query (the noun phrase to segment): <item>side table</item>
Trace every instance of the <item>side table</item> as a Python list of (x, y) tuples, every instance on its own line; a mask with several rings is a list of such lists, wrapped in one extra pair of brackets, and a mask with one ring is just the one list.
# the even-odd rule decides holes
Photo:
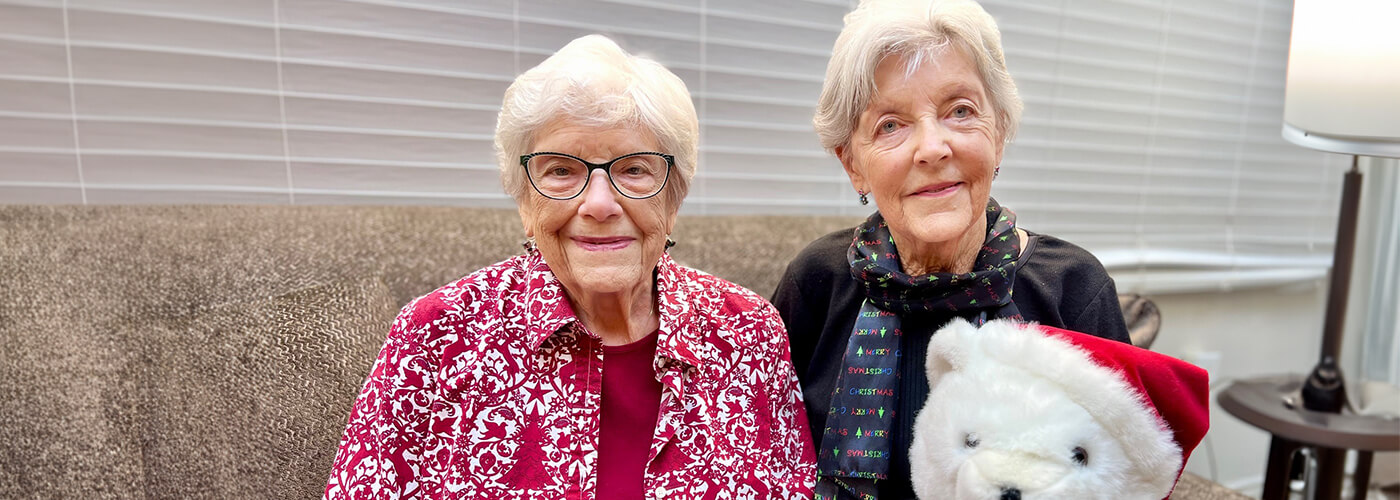
[(1234, 382), (1216, 397), (1221, 407), (1234, 416), (1254, 426), (1270, 432), (1272, 436), (1261, 500), (1287, 500), (1290, 467), (1293, 453), (1300, 448), (1311, 447), (1316, 451), (1318, 470), (1316, 489), (1317, 498), (1308, 500), (1339, 500), (1341, 492), (1346, 454), (1350, 449), (1358, 452), (1357, 469), (1353, 484), (1356, 491), (1355, 500), (1364, 500), (1374, 451), (1400, 451), (1400, 419), (1366, 415), (1321, 413), (1304, 409), (1297, 395), (1305, 376), (1296, 374), (1262, 377)]

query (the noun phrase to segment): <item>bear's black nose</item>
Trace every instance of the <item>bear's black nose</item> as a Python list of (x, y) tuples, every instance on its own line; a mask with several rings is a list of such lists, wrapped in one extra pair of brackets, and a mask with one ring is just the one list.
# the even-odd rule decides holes
[(1003, 487), (1001, 490), (1000, 500), (1021, 500), (1021, 493), (1018, 488), (1010, 487)]

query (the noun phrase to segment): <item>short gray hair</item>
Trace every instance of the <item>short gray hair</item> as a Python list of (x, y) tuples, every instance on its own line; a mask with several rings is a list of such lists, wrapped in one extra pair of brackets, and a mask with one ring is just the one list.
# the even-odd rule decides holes
[(906, 72), (911, 75), (921, 63), (951, 46), (963, 51), (973, 60), (996, 114), (996, 128), (1003, 142), (1011, 141), (1018, 127), (1023, 105), (1005, 63), (1000, 36), (995, 20), (974, 0), (865, 0), (845, 18), (845, 25), (835, 42), (814, 119), (814, 125), (823, 146), (829, 151), (848, 145), (854, 128), (875, 93), (875, 70), (885, 57), (896, 56), (906, 58)]
[(518, 201), (524, 199), (530, 188), (518, 158), (529, 153), (541, 128), (561, 118), (592, 126), (639, 126), (651, 131), (658, 139), (661, 152), (674, 155), (675, 163), (667, 188), (677, 209), (685, 196), (696, 170), (698, 155), (698, 118), (687, 87), (680, 78), (655, 61), (629, 54), (611, 40), (601, 35), (588, 35), (572, 41), (541, 63), (518, 76), (506, 91), (496, 127), (494, 143), (504, 190)]

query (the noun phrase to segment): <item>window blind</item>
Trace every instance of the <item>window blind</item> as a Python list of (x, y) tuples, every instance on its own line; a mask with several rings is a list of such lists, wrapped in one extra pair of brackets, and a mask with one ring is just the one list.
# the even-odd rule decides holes
[(1278, 283), (1322, 278), (1330, 264), (1341, 178), (1347, 159), (1289, 145), (1280, 138), (1284, 78), (1291, 21), (1291, 2), (1271, 0), (1184, 0), (1169, 2), (1118, 0), (1067, 0), (1056, 5), (994, 0), (983, 3), (1000, 22), (1010, 68), (1027, 103), (1021, 134), (1006, 153), (1002, 173), (992, 193), (1016, 208), (1029, 228), (1065, 237), (1094, 251), (1114, 272), (1122, 288), (1152, 287), (1156, 292)]
[[(0, 201), (17, 203), (268, 203), (513, 205), (500, 189), (490, 141), (500, 98), (513, 77), (575, 37), (599, 31), (673, 69), (690, 87), (702, 122), (701, 168), (684, 213), (864, 214), (838, 163), (818, 146), (810, 121), (831, 47), (852, 2), (843, 0), (473, 0), (0, 0)], [(983, 1), (1001, 26), (1009, 66), (1027, 105), (1020, 135), (1009, 148), (992, 195), (1018, 212), (1025, 228), (1056, 235), (1090, 248), (1127, 283), (1183, 281), (1189, 289), (1226, 271), (1239, 283), (1312, 279), (1326, 272), (1344, 159), (1287, 145), (1279, 137), (1291, 4), (1286, 0), (1063, 0), (1055, 2)]]
[(5, 0), (0, 3), (0, 131), (0, 193), (13, 202), (123, 203), (127, 202), (380, 203), (511, 205), (500, 189), (490, 140), (502, 93), (516, 74), (538, 63), (569, 40), (593, 32), (606, 32), (630, 50), (661, 59), (687, 82), (704, 116), (705, 160), (688, 212), (756, 211), (832, 212), (840, 167), (819, 151), (809, 121), (828, 53), (848, 3), (795, 0), (762, 3), (716, 0), (707, 3), (549, 0), (456, 2), (359, 0), (87, 0), (51, 1)]

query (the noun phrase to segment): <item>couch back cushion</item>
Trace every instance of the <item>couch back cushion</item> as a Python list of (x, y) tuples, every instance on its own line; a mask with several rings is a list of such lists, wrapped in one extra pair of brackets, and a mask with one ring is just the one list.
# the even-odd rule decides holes
[(149, 348), (138, 394), (148, 412), (141, 432), (146, 495), (161, 498), (238, 498), (252, 493), (278, 498), (312, 498), (320, 495), (352, 400), (369, 370), (396, 307), (385, 286), (376, 280), (318, 285), (261, 300), (227, 305), (144, 329), (147, 344), (163, 347)]
[[(351, 404), (399, 306), (450, 281), (519, 252), (523, 232), (515, 210), (407, 207), (163, 206), (42, 207), (0, 206), (0, 383), (0, 498), (309, 498), (320, 493)], [(815, 237), (856, 222), (854, 217), (685, 216), (678, 222), (672, 254), (680, 263), (713, 273), (769, 296), (792, 256)]]
[[(0, 441), (21, 444), (8, 452), (0, 478), (0, 498), (87, 498), (99, 493), (126, 498), (312, 498), (320, 495), (349, 407), (380, 345), (397, 303), (378, 279), (316, 285), (258, 300), (229, 302), (180, 316), (120, 319), (95, 325), (55, 318), (33, 324), (47, 334), (23, 337), (24, 348), (4, 366), (0, 410), (6, 420)], [(18, 374), (29, 375), (21, 385), (10, 381)]]

